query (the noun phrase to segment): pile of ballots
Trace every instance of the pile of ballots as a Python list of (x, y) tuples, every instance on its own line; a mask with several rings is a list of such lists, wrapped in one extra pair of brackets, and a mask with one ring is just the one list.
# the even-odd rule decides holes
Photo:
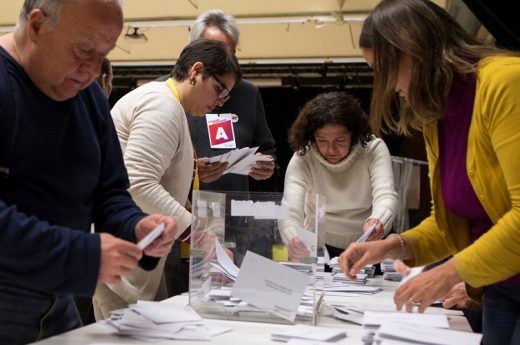
[(356, 284), (365, 285), (368, 278), (373, 278), (375, 273), (375, 267), (372, 265), (368, 265), (364, 267), (361, 271), (356, 274), (356, 280), (351, 280), (344, 275), (340, 268), (339, 263), (339, 257), (335, 257), (330, 260), (329, 265), (331, 268), (331, 276), (333, 282), (337, 282), (341, 281), (350, 283), (351, 284)]
[(392, 281), (396, 281), (398, 282), (402, 280), (402, 275), (398, 272), (395, 270), (393, 262), (395, 262), (391, 259), (386, 259), (380, 264), (381, 266), (381, 270), (383, 273), (383, 279), (386, 280)]
[[(342, 296), (349, 295), (374, 294), (383, 290), (380, 287), (372, 286), (365, 286), (368, 280), (369, 274), (373, 276), (373, 266), (368, 266), (363, 270), (360, 271), (356, 276), (356, 280), (351, 280), (342, 273), (339, 266), (338, 257), (335, 257), (330, 260), (329, 265), (331, 268), (331, 281), (325, 281), (322, 286), (317, 284), (317, 290), (322, 290), (325, 294), (330, 296), (335, 295)], [(364, 273), (368, 271), (370, 273)]]
[(165, 302), (139, 301), (135, 304), (131, 305), (127, 308), (118, 310), (112, 312), (110, 318), (101, 322), (115, 329), (117, 335), (133, 337), (142, 340), (153, 342), (167, 339), (182, 340), (210, 340), (214, 336), (230, 331), (230, 328), (205, 321), (189, 306), (183, 306)]
[(332, 343), (340, 340), (346, 337), (346, 332), (344, 328), (321, 327), (298, 324), (289, 327), (273, 331), (271, 334), (271, 340), (275, 341), (286, 342), (297, 344), (315, 344)]
[(387, 312), (365, 311), (363, 319), (363, 327), (365, 331), (363, 338), (363, 343), (367, 345), (376, 344), (396, 344), (405, 345), (409, 344), (440, 345), (479, 345), (483, 335), (476, 333), (464, 332), (449, 329), (448, 317), (444, 314), (415, 313), (397, 312)]

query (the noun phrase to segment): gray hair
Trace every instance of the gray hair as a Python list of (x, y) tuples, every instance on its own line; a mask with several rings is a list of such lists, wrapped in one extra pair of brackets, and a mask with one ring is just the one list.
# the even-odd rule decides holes
[[(24, 0), (24, 1), (19, 17), (19, 22), (22, 24), (26, 23), (28, 17), (32, 10), (39, 9), (43, 11), (49, 18), (47, 23), (48, 27), (53, 27), (58, 24), (60, 11), (68, 0)], [(119, 5), (122, 7), (122, 0), (118, 0)]]
[(216, 27), (223, 33), (230, 38), (235, 45), (238, 45), (239, 37), (240, 34), (238, 26), (233, 16), (225, 13), (220, 10), (208, 10), (197, 17), (197, 18), (190, 28), (190, 42), (194, 41), (197, 39), (202, 38), (205, 31), (208, 27)]
[(67, 0), (25, 0), (22, 9), (20, 13), (19, 19), (20, 23), (25, 23), (31, 11), (35, 9), (41, 9), (49, 18), (48, 25), (52, 27), (58, 23), (59, 13), (61, 9)]

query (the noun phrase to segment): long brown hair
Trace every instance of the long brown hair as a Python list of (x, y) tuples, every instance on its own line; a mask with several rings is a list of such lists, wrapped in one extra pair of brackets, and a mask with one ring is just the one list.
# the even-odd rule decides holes
[[(373, 49), (374, 59), (374, 81), (370, 115), (372, 127), (377, 133), (381, 130), (385, 132), (390, 131), (406, 135), (410, 134), (410, 129), (421, 129), (424, 124), (430, 123), (441, 118), (443, 114), (444, 103), (455, 75), (475, 73), (480, 60), (487, 56), (510, 53), (482, 43), (472, 37), (444, 10), (431, 1), (425, 0), (383, 0), (374, 9), (365, 22), (360, 37), (360, 47)], [(407, 100), (401, 100), (400, 112), (398, 118), (392, 117), (391, 110), (397, 97), (395, 90), (399, 68), (399, 61), (402, 53), (412, 56), (413, 65)]]

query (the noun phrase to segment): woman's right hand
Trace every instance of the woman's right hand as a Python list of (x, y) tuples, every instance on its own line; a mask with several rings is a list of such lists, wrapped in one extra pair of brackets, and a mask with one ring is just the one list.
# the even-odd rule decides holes
[(299, 262), (301, 257), (303, 257), (310, 256), (310, 252), (306, 246), (301, 242), (297, 236), (295, 236), (289, 241), (287, 245), (289, 257), (291, 261), (294, 261)]
[(386, 258), (394, 258), (399, 256), (400, 246), (399, 238), (392, 237), (387, 239), (362, 243), (352, 243), (339, 257), (340, 268), (345, 275), (352, 280), (356, 280), (356, 274), (367, 265), (381, 262)]

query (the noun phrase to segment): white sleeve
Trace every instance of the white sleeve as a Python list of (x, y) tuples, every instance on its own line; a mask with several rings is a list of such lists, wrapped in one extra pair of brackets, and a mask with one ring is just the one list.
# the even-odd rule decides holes
[(286, 245), (293, 237), (297, 236), (295, 227), (304, 228), (304, 209), (307, 189), (311, 187), (312, 183), (312, 177), (310, 168), (304, 158), (297, 153), (295, 153), (289, 163), (286, 171), (282, 204), (289, 207), (289, 219), (279, 220), (279, 228), (282, 240)]
[(376, 139), (369, 143), (369, 171), (372, 188), (372, 215), (368, 218), (374, 218), (379, 220), (384, 225), (385, 233), (391, 229), (394, 218), (397, 212), (398, 206), (397, 193), (395, 189), (391, 157), (388, 148), (382, 139)]
[(129, 129), (127, 144), (124, 154), (124, 160), (129, 176), (131, 186), (129, 191), (136, 202), (145, 212), (165, 214), (176, 217), (179, 234), (191, 224), (191, 214), (176, 200), (164, 188), (160, 183), (175, 154), (180, 150), (180, 138), (183, 130), (181, 117), (186, 116), (180, 104), (167, 95), (159, 93), (149, 93), (141, 97), (133, 108), (132, 120)]

